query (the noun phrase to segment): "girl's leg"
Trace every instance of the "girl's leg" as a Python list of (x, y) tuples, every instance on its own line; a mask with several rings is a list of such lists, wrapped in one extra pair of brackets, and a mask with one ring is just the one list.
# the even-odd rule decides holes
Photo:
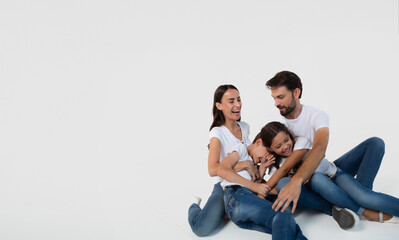
[(352, 199), (348, 194), (333, 182), (329, 177), (324, 174), (320, 173), (314, 173), (309, 182), (310, 188), (314, 191), (318, 193), (324, 198), (338, 207), (347, 208), (359, 215), (362, 215), (364, 208), (362, 208), (354, 201)]
[(378, 171), (383, 157), (385, 152), (385, 144), (383, 140), (377, 137), (373, 137), (366, 140), (342, 156), (334, 162), (336, 166), (352, 176), (356, 176), (357, 181), (358, 181), (364, 186), (369, 189), (372, 189), (374, 180)]
[(272, 234), (272, 239), (306, 239), (303, 235), (296, 223), (292, 215), (286, 211), (284, 213), (276, 212), (271, 208), (272, 203), (264, 199), (260, 198), (250, 190), (243, 187), (236, 186), (225, 189), (225, 199), (226, 211), (233, 222), (240, 227), (247, 229), (259, 231)]
[(188, 211), (188, 220), (192, 230), (196, 235), (201, 237), (206, 236), (214, 232), (217, 228), (223, 219), (225, 215), (223, 196), (223, 190), (219, 183), (215, 184), (211, 195), (202, 210), (197, 204), (192, 204)]
[(347, 192), (354, 201), (362, 207), (379, 211), (395, 216), (399, 216), (399, 199), (389, 195), (382, 193), (375, 192), (365, 187), (357, 181), (350, 175), (346, 173), (339, 169), (335, 181), (336, 184), (346, 192)]

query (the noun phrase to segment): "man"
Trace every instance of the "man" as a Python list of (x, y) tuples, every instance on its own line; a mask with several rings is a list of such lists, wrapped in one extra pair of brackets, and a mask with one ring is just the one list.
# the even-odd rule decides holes
[[(275, 101), (275, 105), (279, 110), (285, 123), (295, 136), (304, 136), (310, 139), (312, 143), (312, 148), (300, 167), (292, 178), (282, 178), (278, 184), (279, 195), (273, 206), (276, 211), (280, 209), (283, 211), (293, 202), (292, 212), (294, 212), (298, 203), (299, 208), (321, 210), (327, 214), (332, 215), (342, 229), (349, 229), (355, 225), (357, 216), (348, 209), (341, 209), (333, 206), (317, 194), (312, 192), (302, 185), (312, 176), (312, 175), (322, 159), (325, 155), (329, 138), (329, 116), (323, 111), (313, 107), (301, 104), (300, 99), (302, 95), (302, 84), (300, 79), (295, 73), (287, 71), (278, 72), (271, 80), (267, 81), (266, 86), (271, 90), (271, 94)], [(374, 137), (366, 140), (353, 149), (334, 161), (335, 165), (355, 177), (361, 184), (372, 190), (373, 183), (380, 166), (385, 150), (385, 145), (382, 139)]]

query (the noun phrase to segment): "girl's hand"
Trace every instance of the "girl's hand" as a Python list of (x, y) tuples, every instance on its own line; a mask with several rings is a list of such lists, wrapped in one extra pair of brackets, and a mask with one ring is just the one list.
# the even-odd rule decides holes
[(252, 181), (256, 181), (260, 176), (258, 168), (256, 166), (250, 162), (247, 163), (249, 163), (246, 169), (250, 174), (252, 178)]
[(260, 163), (260, 167), (265, 168), (265, 169), (274, 164), (275, 162), (275, 158), (273, 154), (269, 154), (265, 159), (266, 160), (262, 160)]

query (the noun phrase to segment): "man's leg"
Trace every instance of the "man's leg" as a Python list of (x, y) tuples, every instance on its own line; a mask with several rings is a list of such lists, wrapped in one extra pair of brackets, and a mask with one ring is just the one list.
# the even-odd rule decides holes
[(367, 188), (372, 190), (374, 180), (377, 174), (383, 157), (385, 152), (385, 144), (383, 140), (377, 137), (373, 137), (366, 140), (336, 160), (334, 161), (335, 165), (341, 169), (345, 172), (353, 176), (356, 176), (356, 178), (361, 184)]

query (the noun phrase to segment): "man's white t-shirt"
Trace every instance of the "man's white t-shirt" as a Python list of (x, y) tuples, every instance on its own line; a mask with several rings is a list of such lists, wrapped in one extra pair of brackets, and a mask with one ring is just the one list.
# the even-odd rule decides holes
[(325, 127), (329, 128), (329, 117), (327, 113), (322, 110), (312, 106), (302, 105), (302, 110), (299, 116), (295, 119), (288, 119), (283, 116), (283, 121), (288, 128), (293, 134), (295, 136), (303, 136), (307, 138), (311, 141), (312, 146), (315, 133), (318, 129)]
[[(219, 162), (221, 162), (228, 154), (237, 149), (237, 145), (240, 144), (244, 145), (246, 150), (246, 147), (250, 145), (251, 143), (249, 139), (249, 125), (245, 122), (237, 122), (241, 129), (242, 136), (241, 140), (237, 138), (232, 134), (228, 128), (224, 126), (224, 125), (212, 128), (210, 132), (209, 139), (215, 137), (219, 139), (221, 143), (221, 149), (220, 153)], [(223, 180), (219, 176), (215, 176), (211, 178), (213, 178), (215, 184), (216, 183), (220, 182)]]

